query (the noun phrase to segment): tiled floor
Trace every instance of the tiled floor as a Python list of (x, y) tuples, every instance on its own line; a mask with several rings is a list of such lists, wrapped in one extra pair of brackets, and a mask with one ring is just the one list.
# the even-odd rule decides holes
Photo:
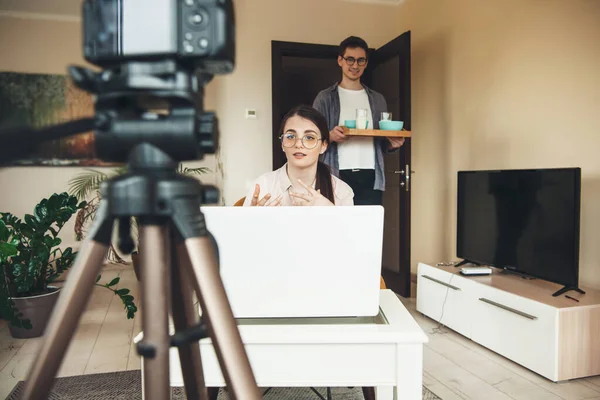
[[(417, 321), (430, 337), (424, 351), (424, 384), (444, 400), (463, 399), (549, 399), (564, 399), (568, 400), (591, 399), (600, 400), (600, 376), (558, 384), (553, 383), (443, 327), (439, 327), (436, 322), (419, 314), (415, 309), (415, 299), (401, 299)], [(140, 311), (134, 320), (127, 320), (120, 299), (107, 289), (95, 287), (88, 305), (58, 376), (64, 376), (139, 369), (139, 358), (132, 344), (132, 338), (141, 330)], [(18, 381), (24, 379), (39, 339), (20, 340), (12, 339), (5, 323), (0, 320), (0, 398), (5, 398)], [(136, 279), (131, 266), (107, 265), (102, 272), (102, 282), (108, 281), (118, 274), (122, 277), (119, 286), (131, 289), (135, 299), (139, 299)]]

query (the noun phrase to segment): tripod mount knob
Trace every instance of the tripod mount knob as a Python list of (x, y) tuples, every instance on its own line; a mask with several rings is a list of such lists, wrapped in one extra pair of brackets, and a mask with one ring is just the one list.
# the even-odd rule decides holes
[(216, 204), (219, 202), (220, 192), (219, 194), (219, 189), (214, 186), (210, 185), (203, 185), (202, 200), (202, 204)]
[(203, 112), (198, 119), (197, 137), (202, 153), (210, 154), (214, 154), (218, 147), (218, 121), (214, 112)]

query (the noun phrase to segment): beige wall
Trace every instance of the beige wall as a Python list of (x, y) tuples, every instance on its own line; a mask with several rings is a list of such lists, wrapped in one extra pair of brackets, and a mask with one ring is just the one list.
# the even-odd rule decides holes
[(409, 0), (398, 11), (399, 31), (412, 30), (413, 166), (417, 172), (413, 184), (412, 264), (415, 269), (418, 261), (436, 262), (455, 258), (456, 172), (462, 169), (561, 167), (578, 166), (582, 168), (580, 282), (600, 289), (599, 219), (600, 189), (600, 119), (596, 116), (600, 100), (600, 2), (580, 0), (492, 0)]

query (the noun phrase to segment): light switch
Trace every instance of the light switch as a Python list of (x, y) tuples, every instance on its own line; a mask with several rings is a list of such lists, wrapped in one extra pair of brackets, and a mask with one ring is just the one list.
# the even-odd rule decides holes
[(256, 119), (257, 117), (257, 113), (255, 109), (246, 109), (245, 111), (245, 115), (246, 119)]

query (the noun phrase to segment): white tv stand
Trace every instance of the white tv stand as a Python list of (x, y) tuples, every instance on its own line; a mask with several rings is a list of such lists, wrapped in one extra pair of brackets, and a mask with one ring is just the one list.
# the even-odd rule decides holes
[(527, 280), (515, 275), (506, 274), (495, 268), (490, 276), (462, 276), (459, 269), (452, 266), (436, 267), (419, 262), (417, 281), (417, 310), (427, 316), (483, 346), (555, 382), (600, 374), (600, 291), (585, 288), (585, 295), (572, 291), (567, 293), (570, 297), (577, 298), (579, 302), (567, 298), (563, 295), (557, 298), (551, 295), (563, 286), (539, 279)]

